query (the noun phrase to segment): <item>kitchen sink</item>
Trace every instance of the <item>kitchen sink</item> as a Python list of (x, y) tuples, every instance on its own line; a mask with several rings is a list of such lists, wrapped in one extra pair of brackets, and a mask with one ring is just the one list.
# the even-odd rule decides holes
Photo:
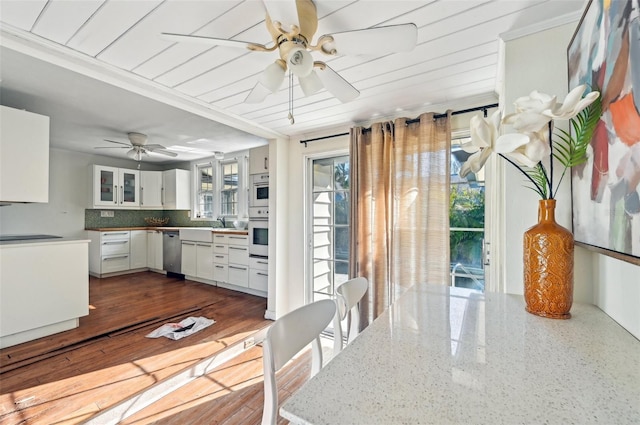
[(179, 231), (179, 236), (180, 240), (186, 240), (200, 242), (212, 242), (213, 240), (212, 231), (215, 229), (211, 227), (195, 227), (191, 228), (181, 228)]

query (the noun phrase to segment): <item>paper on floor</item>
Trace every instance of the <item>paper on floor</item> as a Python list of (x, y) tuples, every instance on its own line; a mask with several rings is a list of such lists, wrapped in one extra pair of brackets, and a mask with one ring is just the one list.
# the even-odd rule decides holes
[(215, 323), (215, 320), (209, 319), (205, 317), (189, 317), (177, 323), (167, 323), (145, 336), (149, 338), (157, 338), (163, 336), (175, 340), (177, 340), (199, 331)]

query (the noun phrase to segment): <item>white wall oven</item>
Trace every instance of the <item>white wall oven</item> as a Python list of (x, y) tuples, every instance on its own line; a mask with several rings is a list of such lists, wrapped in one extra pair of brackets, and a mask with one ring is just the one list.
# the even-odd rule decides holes
[(268, 221), (268, 208), (264, 207), (250, 207), (249, 212), (249, 226), (248, 230), (249, 242), (249, 255), (253, 257), (268, 257), (268, 242), (269, 238)]
[(269, 203), (269, 174), (256, 174), (251, 176), (251, 192), (250, 207), (268, 207)]

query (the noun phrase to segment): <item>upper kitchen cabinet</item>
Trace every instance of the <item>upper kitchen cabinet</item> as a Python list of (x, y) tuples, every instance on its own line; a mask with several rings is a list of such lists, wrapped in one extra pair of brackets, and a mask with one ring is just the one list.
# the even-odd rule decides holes
[(49, 117), (44, 116), (0, 105), (0, 203), (5, 202), (48, 202), (49, 186)]
[(163, 209), (162, 201), (163, 171), (140, 171), (140, 207), (147, 209), (151, 208), (156, 209)]
[(118, 168), (98, 165), (92, 165), (92, 205), (94, 208), (99, 207), (120, 208), (133, 207), (140, 207), (140, 172), (136, 170)]
[(184, 210), (189, 210), (191, 207), (190, 180), (191, 174), (189, 170), (177, 169), (163, 171), (162, 200), (163, 209)]
[(269, 144), (258, 147), (250, 149), (249, 154), (249, 174), (259, 174), (268, 173), (269, 169)]

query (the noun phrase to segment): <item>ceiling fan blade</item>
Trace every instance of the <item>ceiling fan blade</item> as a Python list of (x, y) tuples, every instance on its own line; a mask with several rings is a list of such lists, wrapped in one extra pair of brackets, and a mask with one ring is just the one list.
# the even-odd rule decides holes
[(127, 143), (116, 141), (106, 139), (102, 139), (105, 141), (111, 143), (119, 144), (130, 148), (131, 146), (131, 144), (129, 143)]
[(192, 35), (169, 33), (161, 33), (162, 37), (168, 40), (176, 42), (195, 42), (210, 45), (239, 48), (245, 48), (253, 51), (256, 47), (259, 49), (267, 49), (263, 44), (234, 40)]
[(160, 149), (166, 149), (166, 147), (162, 145), (156, 144), (151, 144), (147, 145), (143, 145), (146, 150), (152, 151)]
[(99, 147), (94, 147), (94, 149), (117, 149), (130, 148), (130, 146), (97, 146)]
[(334, 42), (326, 43), (323, 47), (323, 51), (330, 51), (335, 49), (337, 55), (383, 55), (400, 52), (408, 52), (415, 48), (417, 41), (417, 28), (414, 23), (389, 26), (377, 27), (366, 29), (343, 32), (327, 35), (333, 37)]
[(279, 21), (285, 31), (289, 31), (292, 25), (299, 26), (297, 3), (297, 0), (263, 0), (267, 13), (274, 23)]
[(306, 96), (310, 96), (318, 91), (324, 87), (316, 71), (312, 71), (309, 75), (305, 77), (299, 78), (299, 82), (302, 89), (305, 95)]
[(355, 99), (360, 95), (359, 91), (327, 65), (325, 64), (317, 70), (317, 74), (324, 86), (328, 91), (342, 102), (345, 103)]
[(302, 34), (310, 43), (317, 30), (318, 22), (316, 5), (310, 0), (296, 0), (298, 19), (301, 36)]
[(170, 151), (164, 150), (150, 150), (148, 151), (154, 154), (159, 154), (171, 157), (177, 157), (178, 155), (179, 154)]
[(253, 89), (249, 93), (245, 99), (243, 103), (254, 104), (263, 102), (268, 95), (272, 93), (272, 92), (259, 82), (257, 82)]

